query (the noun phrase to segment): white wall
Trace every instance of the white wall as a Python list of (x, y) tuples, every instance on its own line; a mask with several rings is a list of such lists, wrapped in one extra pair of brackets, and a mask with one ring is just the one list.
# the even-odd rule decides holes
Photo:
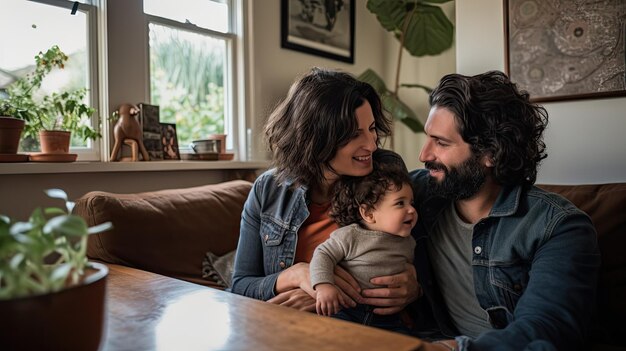
[(379, 24), (376, 18), (365, 8), (366, 0), (355, 0), (355, 63), (351, 64), (291, 50), (281, 48), (280, 17), (280, 0), (264, 0), (262, 1), (250, 1), (252, 10), (249, 49), (252, 61), (252, 95), (249, 100), (251, 124), (255, 126), (254, 145), (252, 149), (256, 152), (255, 158), (267, 157), (265, 153), (266, 148), (261, 135), (262, 127), (271, 111), (286, 94), (290, 85), (296, 78), (315, 66), (342, 70), (357, 75), (369, 68), (381, 72), (385, 58), (385, 52), (381, 49), (386, 33)]
[[(373, 69), (384, 78), (389, 88), (394, 84), (399, 44), (392, 34), (385, 31), (374, 15), (366, 9), (366, 0), (356, 0), (356, 13), (355, 64), (349, 64), (280, 48), (280, 0), (253, 1), (252, 31), (253, 85), (254, 83), (251, 112), (258, 132), (272, 109), (285, 95), (290, 85), (296, 77), (314, 66), (342, 69), (357, 75), (369, 68)], [(433, 87), (442, 75), (455, 72), (455, 46), (438, 56), (417, 58), (413, 57), (405, 50), (402, 58), (401, 83), (420, 83)], [(424, 135), (415, 133), (401, 123), (394, 123), (394, 150), (401, 155), (410, 169), (421, 166), (418, 160), (418, 155), (422, 145)], [(420, 89), (400, 89), (400, 98), (416, 112), (424, 123), (429, 110), (427, 94)], [(259, 132), (255, 136), (257, 158), (267, 156), (262, 154), (266, 150)], [(443, 6), (444, 11), (454, 23), (454, 1)], [(384, 146), (389, 148), (389, 142)]]
[[(609, 99), (581, 100), (570, 102), (555, 102), (543, 103), (549, 114), (549, 125), (545, 135), (548, 157), (543, 163), (540, 169), (537, 182), (547, 184), (573, 184), (619, 182), (626, 181), (626, 139), (623, 135), (626, 131), (626, 98), (613, 98)], [(457, 72), (469, 75), (481, 73), (488, 70), (504, 70), (504, 29), (502, 0), (456, 0)]]

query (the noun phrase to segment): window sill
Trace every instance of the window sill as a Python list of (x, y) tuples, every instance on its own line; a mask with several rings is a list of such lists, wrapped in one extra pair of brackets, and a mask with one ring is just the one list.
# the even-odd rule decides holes
[(212, 170), (265, 169), (269, 167), (269, 161), (158, 161), (151, 161), (147, 162), (82, 162), (60, 163), (38, 163), (34, 162), (22, 163), (0, 163), (0, 174), (34, 174), (57, 173), (81, 173), (104, 172), (135, 172), (158, 171), (179, 171)]

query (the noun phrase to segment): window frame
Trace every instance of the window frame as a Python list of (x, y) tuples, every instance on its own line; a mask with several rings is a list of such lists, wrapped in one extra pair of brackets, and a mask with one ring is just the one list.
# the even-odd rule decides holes
[[(100, 102), (100, 69), (98, 55), (100, 43), (99, 37), (98, 0), (91, 0), (86, 3), (78, 2), (77, 11), (85, 13), (87, 20), (87, 46), (86, 51), (88, 56), (87, 60), (90, 66), (88, 77), (89, 80), (87, 88), (89, 92), (89, 103), (96, 111), (91, 118), (91, 126), (95, 129), (101, 132), (104, 139), (105, 135), (100, 127), (100, 120), (103, 113)], [(78, 148), (70, 147), (70, 152), (78, 154), (78, 161), (101, 161), (101, 150), (102, 146), (101, 139), (87, 140), (87, 146)], [(29, 0), (35, 3), (67, 9), (69, 12), (73, 7), (75, 2), (68, 0)]]
[[(147, 59), (146, 65), (147, 69), (146, 80), (146, 96), (151, 97), (150, 56), (149, 31), (149, 25), (154, 24), (169, 27), (175, 29), (187, 31), (217, 39), (224, 40), (226, 49), (224, 75), (224, 91), (226, 96), (224, 104), (224, 134), (228, 134), (226, 152), (235, 152), (240, 160), (245, 159), (244, 146), (245, 140), (240, 140), (238, 131), (240, 125), (246, 126), (241, 123), (240, 113), (238, 113), (238, 107), (240, 99), (238, 88), (236, 84), (237, 80), (238, 62), (237, 44), (239, 39), (236, 31), (238, 9), (237, 1), (229, 0), (224, 0), (228, 7), (229, 20), (228, 31), (224, 33), (195, 25), (191, 23), (184, 23), (174, 20), (150, 14), (144, 13), (146, 21), (145, 33), (146, 33), (145, 43), (146, 43), (145, 51)], [(193, 152), (187, 145), (179, 145), (180, 154)]]

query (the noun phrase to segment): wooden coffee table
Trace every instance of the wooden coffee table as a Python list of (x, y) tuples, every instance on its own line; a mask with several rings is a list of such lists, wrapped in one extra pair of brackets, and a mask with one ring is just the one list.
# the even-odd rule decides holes
[(107, 286), (107, 320), (101, 350), (317, 350), (418, 350), (422, 344), (419, 339), (300, 311), (276, 305), (148, 272), (111, 264)]

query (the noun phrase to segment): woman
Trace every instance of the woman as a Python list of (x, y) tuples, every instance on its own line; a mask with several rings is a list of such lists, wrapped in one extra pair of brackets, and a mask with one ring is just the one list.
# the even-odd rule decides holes
[[(286, 98), (271, 114), (265, 128), (266, 138), (273, 154), (274, 169), (267, 171), (256, 180), (244, 207), (231, 291), (235, 293), (307, 311), (315, 311), (315, 293), (310, 284), (309, 265), (314, 249), (338, 227), (328, 216), (333, 184), (341, 176), (365, 176), (373, 170), (373, 156), (387, 162), (402, 162), (396, 154), (377, 150), (380, 138), (390, 134), (390, 121), (383, 116), (380, 98), (370, 85), (359, 81), (348, 74), (335, 71), (314, 68), (292, 85)], [(391, 276), (374, 278), (371, 282), (383, 288), (361, 290), (354, 279), (338, 267), (335, 279), (351, 308), (358, 303), (380, 306), (373, 312), (381, 314), (390, 314), (398, 312), (419, 294), (413, 265), (407, 265), (407, 271)]]

